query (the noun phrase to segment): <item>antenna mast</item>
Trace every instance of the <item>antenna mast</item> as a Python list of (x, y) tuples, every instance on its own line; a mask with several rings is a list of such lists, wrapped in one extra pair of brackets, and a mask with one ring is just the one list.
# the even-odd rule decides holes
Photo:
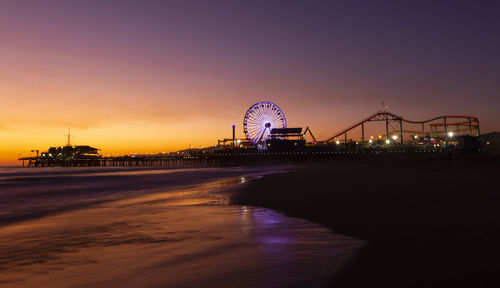
[(380, 111), (387, 112), (389, 111), (389, 107), (387, 104), (386, 106), (383, 100), (381, 104), (382, 110)]

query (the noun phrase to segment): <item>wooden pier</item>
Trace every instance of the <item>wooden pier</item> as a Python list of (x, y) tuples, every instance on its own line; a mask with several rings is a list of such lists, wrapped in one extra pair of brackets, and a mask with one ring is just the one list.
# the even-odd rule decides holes
[[(159, 156), (155, 155), (141, 156), (130, 156), (104, 157), (89, 159), (78, 159), (62, 160), (44, 157), (25, 157), (19, 158), (23, 167), (163, 167), (201, 167), (243, 165), (259, 165), (283, 163), (287, 164), (302, 163), (310, 163), (333, 162), (339, 160), (379, 160), (399, 158), (446, 157), (464, 153), (455, 149), (424, 149), (408, 148), (381, 149), (367, 149), (353, 150), (341, 149), (333, 151), (307, 151), (285, 152), (251, 151), (252, 152), (224, 150), (211, 153), (202, 153), (186, 156)], [(486, 149), (479, 149), (476, 153), (481, 153), (486, 152)]]

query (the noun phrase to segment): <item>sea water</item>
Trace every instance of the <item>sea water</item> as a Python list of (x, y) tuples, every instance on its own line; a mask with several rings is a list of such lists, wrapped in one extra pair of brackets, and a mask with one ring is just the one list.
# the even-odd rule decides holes
[(289, 217), (269, 209), (230, 205), (230, 197), (249, 181), (256, 181), (267, 174), (284, 172), (294, 168), (283, 166), (262, 167), (154, 169), (118, 168), (0, 168), (0, 286), (4, 287), (320, 287), (327, 286), (333, 275), (342, 269), (362, 243), (358, 240), (334, 233), (323, 227), (305, 220)]

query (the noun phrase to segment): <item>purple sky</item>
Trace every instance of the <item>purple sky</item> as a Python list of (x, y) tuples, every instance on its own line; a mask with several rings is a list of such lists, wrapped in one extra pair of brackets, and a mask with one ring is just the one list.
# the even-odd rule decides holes
[[(0, 96), (5, 110), (0, 117), (0, 136), (15, 144), (41, 138), (25, 139), (16, 134), (42, 128), (44, 137), (58, 138), (70, 125), (80, 132), (81, 140), (94, 142), (108, 131), (120, 131), (119, 125), (126, 125), (129, 132), (115, 135), (122, 143), (132, 143), (129, 134), (146, 126), (155, 128), (141, 136), (152, 141), (168, 141), (161, 146), (172, 150), (189, 144), (213, 145), (217, 138), (227, 137), (232, 123), (239, 125), (247, 108), (256, 102), (264, 100), (273, 101), (283, 109), (291, 126), (310, 126), (322, 139), (380, 109), (382, 99), (395, 112), (413, 120), (420, 120), (443, 114), (466, 114), (480, 117), (483, 133), (500, 129), (500, 1), (104, 1), (3, 1), (0, 10)], [(164, 139), (153, 138), (158, 128), (170, 136)], [(187, 132), (194, 129), (210, 131), (195, 137)], [(118, 148), (111, 145), (112, 149), (126, 151), (127, 147)], [(4, 152), (13, 150), (5, 145)], [(101, 146), (110, 144), (103, 139)]]

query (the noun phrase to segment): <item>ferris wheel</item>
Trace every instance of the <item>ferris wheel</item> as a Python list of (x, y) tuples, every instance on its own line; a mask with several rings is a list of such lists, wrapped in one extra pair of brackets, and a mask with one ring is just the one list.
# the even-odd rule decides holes
[(275, 104), (271, 102), (264, 101), (255, 104), (250, 107), (245, 114), (243, 122), (244, 132), (248, 139), (257, 144), (265, 140), (273, 128), (286, 128), (286, 119), (284, 114), (280, 108)]

